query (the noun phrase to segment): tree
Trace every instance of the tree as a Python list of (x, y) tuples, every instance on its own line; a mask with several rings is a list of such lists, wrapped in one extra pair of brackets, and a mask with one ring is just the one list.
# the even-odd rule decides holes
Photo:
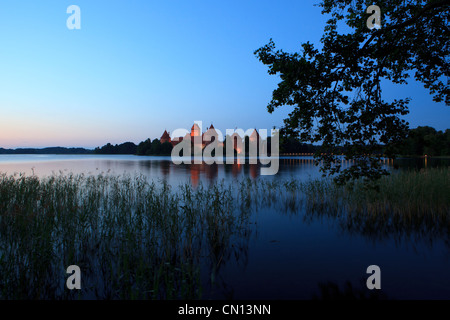
[[(448, 37), (450, 16), (449, 1), (411, 1), (389, 0), (378, 3), (382, 12), (381, 29), (369, 29), (366, 24), (370, 15), (365, 11), (372, 1), (338, 0), (322, 0), (322, 13), (330, 15), (321, 40), (322, 48), (317, 50), (310, 42), (302, 44), (302, 52), (290, 54), (276, 49), (273, 40), (254, 52), (260, 61), (269, 67), (268, 74), (280, 76), (281, 81), (273, 92), (272, 99), (267, 109), (271, 114), (274, 109), (283, 106), (293, 107), (280, 133), (289, 136), (299, 136), (302, 142), (322, 143), (315, 156), (317, 161), (323, 160), (322, 171), (330, 175), (336, 174), (335, 180), (339, 185), (360, 177), (366, 180), (375, 180), (388, 173), (380, 164), (380, 156), (371, 155), (383, 144), (388, 157), (394, 157), (394, 146), (401, 141), (408, 129), (408, 124), (400, 117), (408, 113), (409, 98), (386, 101), (381, 96), (383, 83), (387, 81), (397, 84), (406, 84), (411, 74), (428, 89), (434, 101), (450, 104), (448, 83), (443, 83), (450, 76), (449, 41)], [(334, 155), (340, 150), (344, 150), (346, 158), (354, 160), (354, 166), (341, 170), (341, 160)], [(338, 33), (338, 27), (344, 22), (352, 30), (348, 33)]]
[(161, 144), (160, 150), (160, 154), (163, 155), (171, 155), (172, 149), (173, 149), (173, 145), (169, 142), (165, 142)]
[(117, 148), (117, 154), (136, 154), (137, 150), (137, 145), (132, 142), (127, 142), (120, 144)]
[(140, 142), (138, 146), (136, 148), (136, 154), (139, 155), (170, 155), (172, 151), (173, 147), (173, 145), (169, 142), (165, 142), (161, 144), (161, 143), (159, 139), (155, 139), (152, 141), (151, 139), (147, 139), (144, 141)]
[(161, 152), (161, 143), (159, 139), (154, 139), (151, 144), (151, 146), (150, 150), (147, 151), (147, 155), (159, 155)]
[(442, 155), (450, 155), (450, 129), (446, 129), (446, 130), (443, 134), (443, 143), (444, 147), (442, 151), (441, 152)]
[(398, 147), (397, 152), (403, 155), (424, 156), (422, 155), (433, 156), (446, 156), (450, 155), (449, 151), (450, 149), (450, 142), (449, 138), (450, 130), (448, 129), (444, 132), (435, 130), (434, 128), (427, 126), (420, 126), (409, 131), (407, 136)]
[(149, 149), (150, 151), (151, 147), (151, 141), (150, 139), (146, 139), (145, 141), (140, 142), (137, 148), (136, 154), (139, 155), (146, 155)]
[(100, 148), (98, 147), (93, 151), (97, 154), (135, 154), (137, 150), (137, 146), (134, 143), (130, 142), (126, 142), (119, 145), (114, 145), (114, 146), (110, 143), (108, 143), (102, 147)]
[(309, 145), (301, 142), (299, 138), (298, 137), (290, 136), (283, 136), (280, 142), (280, 151), (284, 153), (310, 153), (314, 152), (315, 148), (313, 145)]

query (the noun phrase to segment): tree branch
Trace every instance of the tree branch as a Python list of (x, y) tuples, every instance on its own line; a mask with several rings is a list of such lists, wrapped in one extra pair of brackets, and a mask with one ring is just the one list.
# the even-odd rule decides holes
[(390, 31), (396, 29), (400, 29), (404, 27), (408, 26), (414, 23), (424, 14), (428, 11), (432, 10), (436, 8), (448, 6), (450, 5), (450, 1), (448, 0), (444, 0), (437, 2), (428, 4), (423, 7), (418, 13), (418, 14), (411, 18), (399, 24), (389, 26), (375, 31), (359, 51), (361, 54), (365, 50), (368, 44), (376, 37), (388, 31)]

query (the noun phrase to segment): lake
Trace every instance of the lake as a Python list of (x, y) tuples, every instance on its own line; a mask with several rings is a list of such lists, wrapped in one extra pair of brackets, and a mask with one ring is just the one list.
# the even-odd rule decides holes
[(312, 157), (290, 158), (280, 158), (280, 170), (276, 176), (261, 176), (260, 171), (261, 164), (244, 164), (237, 160), (235, 164), (226, 165), (186, 164), (175, 165), (169, 156), (152, 156), (110, 155), (0, 155), (0, 172), (15, 173), (34, 174), (40, 177), (67, 172), (95, 175), (102, 173), (107, 174), (142, 174), (151, 179), (167, 181), (169, 184), (176, 185), (180, 183), (190, 182), (195, 186), (200, 182), (209, 183), (219, 180), (239, 179), (244, 177), (273, 179), (293, 177), (300, 178), (321, 177), (318, 168), (314, 166)]
[[(212, 299), (310, 299), (334, 290), (365, 295), (372, 293), (366, 286), (368, 265), (378, 265), (381, 270), (381, 290), (375, 290), (380, 298), (397, 299), (450, 299), (450, 244), (448, 236), (436, 236), (411, 229), (405, 229), (387, 233), (383, 230), (363, 230), (338, 217), (313, 214), (304, 209), (291, 211), (282, 209), (276, 201), (269, 205), (263, 205), (251, 212), (245, 237), (238, 239), (241, 247), (231, 255), (220, 258), (220, 269), (213, 282), (209, 277), (208, 266), (202, 266), (203, 274), (204, 298)], [(226, 165), (175, 165), (166, 157), (108, 156), (87, 155), (0, 155), (0, 173), (35, 175), (43, 177), (55, 174), (82, 173), (86, 175), (104, 175), (140, 174), (159, 183), (165, 182), (174, 187), (187, 182), (196, 187), (222, 181), (235, 185), (244, 179), (272, 181), (276, 180), (287, 181), (293, 178), (304, 181), (322, 176), (311, 157), (281, 157), (279, 173), (273, 176), (261, 176), (259, 165), (240, 164)], [(393, 161), (385, 159), (384, 165), (394, 172), (411, 168), (426, 168), (436, 166), (449, 166), (449, 159), (401, 159)]]

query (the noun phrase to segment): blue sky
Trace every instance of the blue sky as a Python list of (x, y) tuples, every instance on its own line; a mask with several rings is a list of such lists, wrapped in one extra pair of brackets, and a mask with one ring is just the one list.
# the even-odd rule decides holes
[[(301, 43), (308, 41), (318, 44), (327, 18), (321, 15), (319, 7), (313, 5), (319, 1), (162, 1), (44, 0), (40, 1), (4, 0), (0, 3), (0, 148), (60, 146), (93, 148), (110, 142), (114, 144), (129, 141), (137, 143), (147, 138), (159, 138), (164, 130), (172, 131), (178, 128), (189, 128), (196, 119), (202, 121), (205, 126), (211, 124), (224, 131), (228, 128), (270, 128), (282, 125), (282, 119), (288, 115), (289, 108), (280, 109), (271, 114), (267, 112), (266, 106), (278, 81), (277, 77), (267, 75), (267, 68), (258, 61), (253, 52), (273, 38), (278, 47), (291, 52), (298, 51)], [(384, 92), (386, 100), (411, 96), (410, 113), (406, 118), (412, 127), (429, 125), (441, 130), (449, 126), (450, 108), (434, 102), (421, 84), (413, 83), (407, 86), (388, 86)], [(81, 8), (81, 30), (70, 30), (66, 27), (67, 7), (73, 4)]]

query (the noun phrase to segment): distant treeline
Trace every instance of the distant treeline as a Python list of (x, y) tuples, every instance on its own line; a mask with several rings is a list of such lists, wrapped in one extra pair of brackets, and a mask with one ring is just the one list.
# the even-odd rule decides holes
[[(450, 156), (450, 129), (446, 129), (444, 133), (428, 126), (424, 126), (409, 130), (409, 132), (402, 143), (395, 147), (397, 155), (420, 156), (426, 155), (431, 156)], [(94, 149), (96, 154), (125, 154), (148, 155), (170, 155), (173, 147), (171, 143), (167, 142), (161, 144), (159, 139), (148, 139), (136, 145), (130, 142), (114, 146), (109, 143), (103, 147)], [(280, 153), (314, 153), (321, 147), (310, 144), (303, 143), (298, 139), (294, 137), (282, 137), (280, 141)], [(248, 154), (248, 136), (245, 137), (246, 154)], [(269, 151), (270, 150), (271, 142), (269, 137), (268, 142)], [(384, 153), (382, 145), (378, 153)]]
[(47, 147), (49, 148), (44, 148), (40, 149), (36, 148), (28, 148), (8, 149), (0, 148), (0, 154), (92, 154), (95, 152), (92, 150), (81, 148), (75, 148), (53, 147)]
[(137, 146), (137, 150), (136, 154), (139, 155), (170, 155), (172, 151), (173, 147), (171, 143), (167, 142), (161, 143), (159, 139), (154, 139), (152, 142), (150, 139), (146, 139), (148, 140), (143, 141)]
[(311, 144), (302, 143), (300, 140), (293, 137), (288, 137), (290, 138), (285, 137), (287, 138), (281, 138), (280, 145), (280, 153), (314, 153), (319, 147), (320, 146), (315, 146)]
[[(100, 148), (95, 149), (95, 154), (121, 154), (150, 155), (171, 155), (173, 145), (169, 142), (161, 143), (158, 138), (152, 140), (148, 139), (141, 142), (137, 145), (133, 143), (129, 142), (119, 145), (111, 145), (110, 143)], [(314, 145), (301, 143), (298, 139), (292, 138), (281, 140), (280, 145), (280, 153), (313, 153), (318, 148)], [(249, 155), (249, 137), (245, 136), (245, 154)], [(271, 140), (269, 136), (268, 141), (269, 156), (270, 155), (271, 145)]]
[[(172, 144), (168, 142), (161, 143), (159, 139), (148, 139), (141, 142), (137, 145), (132, 142), (127, 142), (120, 144), (113, 145), (109, 143), (101, 147), (98, 147), (93, 150), (81, 148), (75, 148), (53, 147), (39, 149), (37, 148), (28, 148), (8, 149), (0, 148), (0, 154), (100, 154), (157, 155), (170, 155), (173, 148)], [(450, 156), (450, 129), (447, 129), (443, 132), (428, 126), (424, 126), (410, 130), (404, 141), (395, 148), (397, 154), (407, 156), (421, 156), (425, 155), (432, 156)], [(313, 153), (317, 151), (319, 146), (303, 143), (294, 137), (282, 137), (280, 141), (280, 153)], [(248, 136), (245, 136), (246, 154), (248, 154)], [(270, 153), (271, 140), (269, 136), (268, 141), (268, 148)], [(383, 153), (383, 147), (380, 145), (380, 153)]]
[(112, 154), (110, 155), (118, 154), (122, 155), (126, 154), (130, 154), (134, 155), (137, 151), (137, 145), (131, 142), (126, 142), (119, 145), (113, 145), (109, 143), (100, 148), (99, 147), (95, 148), (94, 153), (97, 154)]
[(410, 130), (408, 135), (405, 139), (396, 149), (399, 155), (404, 155), (421, 156), (425, 155), (432, 156), (450, 156), (450, 129), (447, 129), (443, 132), (428, 126), (422, 126)]
[[(428, 126), (420, 126), (414, 129), (410, 129), (404, 140), (394, 148), (396, 154), (406, 156), (450, 156), (450, 129), (447, 129), (443, 132)], [(280, 153), (313, 153), (319, 149), (319, 146), (301, 143), (297, 138), (284, 138), (280, 142)], [(383, 154), (385, 147), (380, 144), (378, 152)]]
[(167, 142), (162, 144), (159, 139), (155, 139), (152, 141), (149, 139), (143, 141), (137, 145), (131, 142), (127, 142), (119, 145), (113, 145), (109, 143), (100, 148), (100, 147), (95, 148), (94, 152), (97, 154), (108, 154), (112, 155), (117, 154), (143, 155), (170, 155), (172, 150), (172, 144)]

